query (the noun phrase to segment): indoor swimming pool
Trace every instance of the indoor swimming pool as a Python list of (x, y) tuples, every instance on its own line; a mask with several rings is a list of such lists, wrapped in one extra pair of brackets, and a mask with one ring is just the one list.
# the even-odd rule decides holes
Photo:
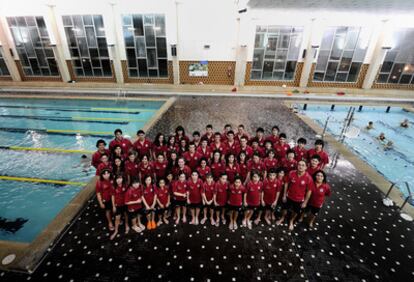
[[(0, 240), (15, 241), (29, 243), (45, 228), (62, 209), (65, 205), (69, 203), (94, 175), (95, 171), (89, 165), (91, 152), (96, 150), (95, 146), (97, 139), (104, 139), (108, 144), (113, 137), (113, 131), (117, 128), (121, 128), (126, 136), (135, 137), (136, 131), (142, 128), (156, 113), (159, 108), (163, 105), (164, 101), (117, 100), (67, 99), (12, 99), (0, 98), (0, 168)], [(84, 154), (88, 156), (88, 162), (82, 162), (80, 157)], [(69, 151), (59, 153), (61, 149)]]
[[(406, 186), (407, 182), (414, 192), (414, 152), (412, 149), (414, 142), (414, 114), (400, 107), (374, 106), (363, 106), (355, 105), (355, 110), (354, 117), (350, 125), (349, 134), (345, 137), (344, 142), (350, 149), (390, 181), (397, 185), (405, 197), (409, 195)], [(328, 118), (327, 131), (335, 136), (339, 136), (344, 126), (344, 121), (351, 106), (347, 105), (335, 105), (332, 110), (332, 105), (327, 105), (307, 104), (304, 111), (304, 105), (300, 106), (300, 113), (310, 117), (315, 121), (323, 128)], [(383, 132), (387, 142), (382, 143), (376, 138)], [(399, 125), (406, 118), (409, 122), (409, 128), (404, 128)], [(392, 147), (386, 150), (383, 145), (389, 141), (392, 141)], [(367, 129), (366, 127), (371, 120), (373, 123), (373, 129)], [(410, 203), (414, 205), (413, 200)]]

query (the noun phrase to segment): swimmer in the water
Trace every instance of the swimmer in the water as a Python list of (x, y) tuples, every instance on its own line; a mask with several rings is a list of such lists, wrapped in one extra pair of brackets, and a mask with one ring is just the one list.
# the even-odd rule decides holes
[(379, 136), (378, 136), (375, 138), (381, 142), (381, 143), (385, 143), (387, 139), (386, 138), (384, 133), (382, 131)]
[(364, 128), (367, 130), (373, 129), (374, 128), (373, 123), (372, 121), (369, 121), (367, 126)]
[(388, 141), (384, 146), (383, 149), (386, 150), (391, 150), (393, 147), (393, 142), (392, 141)]
[(408, 128), (409, 126), (409, 120), (407, 119), (403, 119), (405, 120), (401, 122), (400, 125), (400, 126), (404, 128)]
[(74, 168), (78, 168), (78, 167), (82, 168), (82, 172), (88, 173), (90, 170), (91, 163), (89, 158), (85, 155), (82, 155), (79, 164), (74, 166)]

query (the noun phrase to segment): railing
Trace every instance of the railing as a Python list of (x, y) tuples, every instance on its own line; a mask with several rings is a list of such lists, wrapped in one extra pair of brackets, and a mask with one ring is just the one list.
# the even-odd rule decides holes
[[(387, 206), (393, 206), (394, 203), (393, 202), (389, 197), (389, 196), (392, 191), (396, 186), (396, 183), (392, 182), (383, 200), (383, 204)], [(404, 182), (405, 185), (407, 190), (408, 194), (405, 198), (404, 201), (400, 207), (398, 207), (399, 210), (402, 214), (402, 211), (404, 207), (408, 202), (409, 200), (413, 200), (413, 196), (409, 185), (408, 182)]]

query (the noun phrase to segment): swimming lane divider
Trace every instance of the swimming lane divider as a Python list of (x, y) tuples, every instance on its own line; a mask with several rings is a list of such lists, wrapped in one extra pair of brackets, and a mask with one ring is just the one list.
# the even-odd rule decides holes
[(70, 109), (66, 108), (65, 109), (61, 108), (56, 108), (37, 106), (28, 106), (6, 105), (1, 105), (0, 103), (0, 109), (1, 107), (6, 108), (27, 109), (36, 109), (48, 111), (52, 111), (73, 112), (85, 112), (104, 113), (125, 114), (138, 114), (141, 112), (155, 111), (157, 110), (141, 109), (125, 109), (111, 108), (112, 109), (103, 108), (101, 111), (100, 108), (78, 108), (80, 109), (74, 108)]
[(117, 119), (111, 118), (100, 118), (78, 117), (60, 117), (38, 116), (34, 116), (12, 115), (0, 115), (0, 117), (11, 118), (33, 119), (36, 120), (46, 120), (62, 122), (74, 122), (72, 121), (79, 122), (94, 123), (115, 124), (127, 124), (132, 121), (141, 122), (146, 120), (130, 120), (121, 118)]
[(38, 148), (28, 147), (10, 146), (0, 146), (0, 149), (6, 150), (23, 151), (29, 151), (57, 153), (69, 153), (86, 154), (90, 154), (94, 153), (94, 151), (86, 150), (65, 149), (55, 148)]
[(83, 130), (69, 130), (47, 129), (43, 129), (21, 128), (0, 128), (0, 131), (12, 132), (25, 133), (28, 131), (35, 131), (36, 133), (43, 134), (59, 135), (70, 136), (74, 136), (79, 134), (83, 136), (99, 137), (104, 138), (112, 137), (114, 135), (110, 132), (89, 131)]
[(97, 122), (102, 121), (107, 121), (105, 122), (113, 121), (118, 122), (116, 121), (123, 122), (144, 122), (147, 120), (141, 119), (135, 119), (117, 118), (104, 118), (86, 117), (72, 117), (71, 119), (74, 121), (93, 121)]
[(84, 186), (88, 183), (82, 182), (74, 182), (70, 181), (54, 180), (46, 179), (34, 178), (24, 177), (4, 176), (0, 176), (0, 180), (16, 181), (25, 182), (43, 183), (59, 185), (63, 185), (80, 186)]

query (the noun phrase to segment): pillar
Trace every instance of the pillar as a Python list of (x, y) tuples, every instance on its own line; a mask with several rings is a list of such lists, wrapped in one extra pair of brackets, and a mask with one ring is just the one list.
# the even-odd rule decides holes
[[(71, 80), (71, 78), (65, 58), (64, 47), (62, 44), (62, 42), (59, 31), (55, 11), (55, 5), (46, 5), (49, 7), (48, 12), (49, 23), (50, 29), (50, 36), (53, 50), (55, 55), (58, 68), (63, 82), (67, 82)], [(48, 21), (46, 21), (46, 25), (48, 25)]]
[(384, 60), (387, 50), (393, 46), (386, 46), (388, 43), (386, 39), (391, 35), (391, 28), (388, 22), (383, 21), (381, 28), (379, 32), (372, 38), (371, 43), (375, 45), (367, 72), (364, 80), (362, 86), (363, 89), (371, 89), (381, 66)]
[(311, 22), (309, 30), (308, 37), (303, 39), (307, 42), (306, 49), (306, 54), (303, 63), (303, 67), (299, 85), (301, 87), (307, 87), (313, 62), (314, 62), (314, 57), (317, 51), (318, 45), (317, 47), (316, 43), (318, 40), (319, 35), (317, 31), (318, 26), (319, 28), (319, 24), (314, 18)]
[(113, 66), (115, 74), (116, 82), (120, 84), (124, 83), (124, 79), (121, 62), (121, 49), (123, 45), (119, 44), (120, 40), (124, 40), (118, 35), (122, 35), (122, 29), (119, 22), (119, 18), (122, 17), (118, 11), (116, 3), (109, 3), (111, 7), (111, 16), (106, 23), (106, 29), (113, 35), (109, 37), (113, 39), (113, 44), (108, 44), (110, 58), (113, 63)]
[[(20, 74), (16, 65), (14, 61), (14, 59), (10, 51), (12, 47), (13, 46), (9, 44), (9, 42), (6, 31), (8, 25), (7, 24), (6, 20), (2, 17), (0, 20), (0, 43), (2, 50), (3, 56), (7, 67), (11, 77), (13, 81), (20, 81), (22, 80)], [(17, 54), (13, 54), (16, 56), (17, 58)]]

